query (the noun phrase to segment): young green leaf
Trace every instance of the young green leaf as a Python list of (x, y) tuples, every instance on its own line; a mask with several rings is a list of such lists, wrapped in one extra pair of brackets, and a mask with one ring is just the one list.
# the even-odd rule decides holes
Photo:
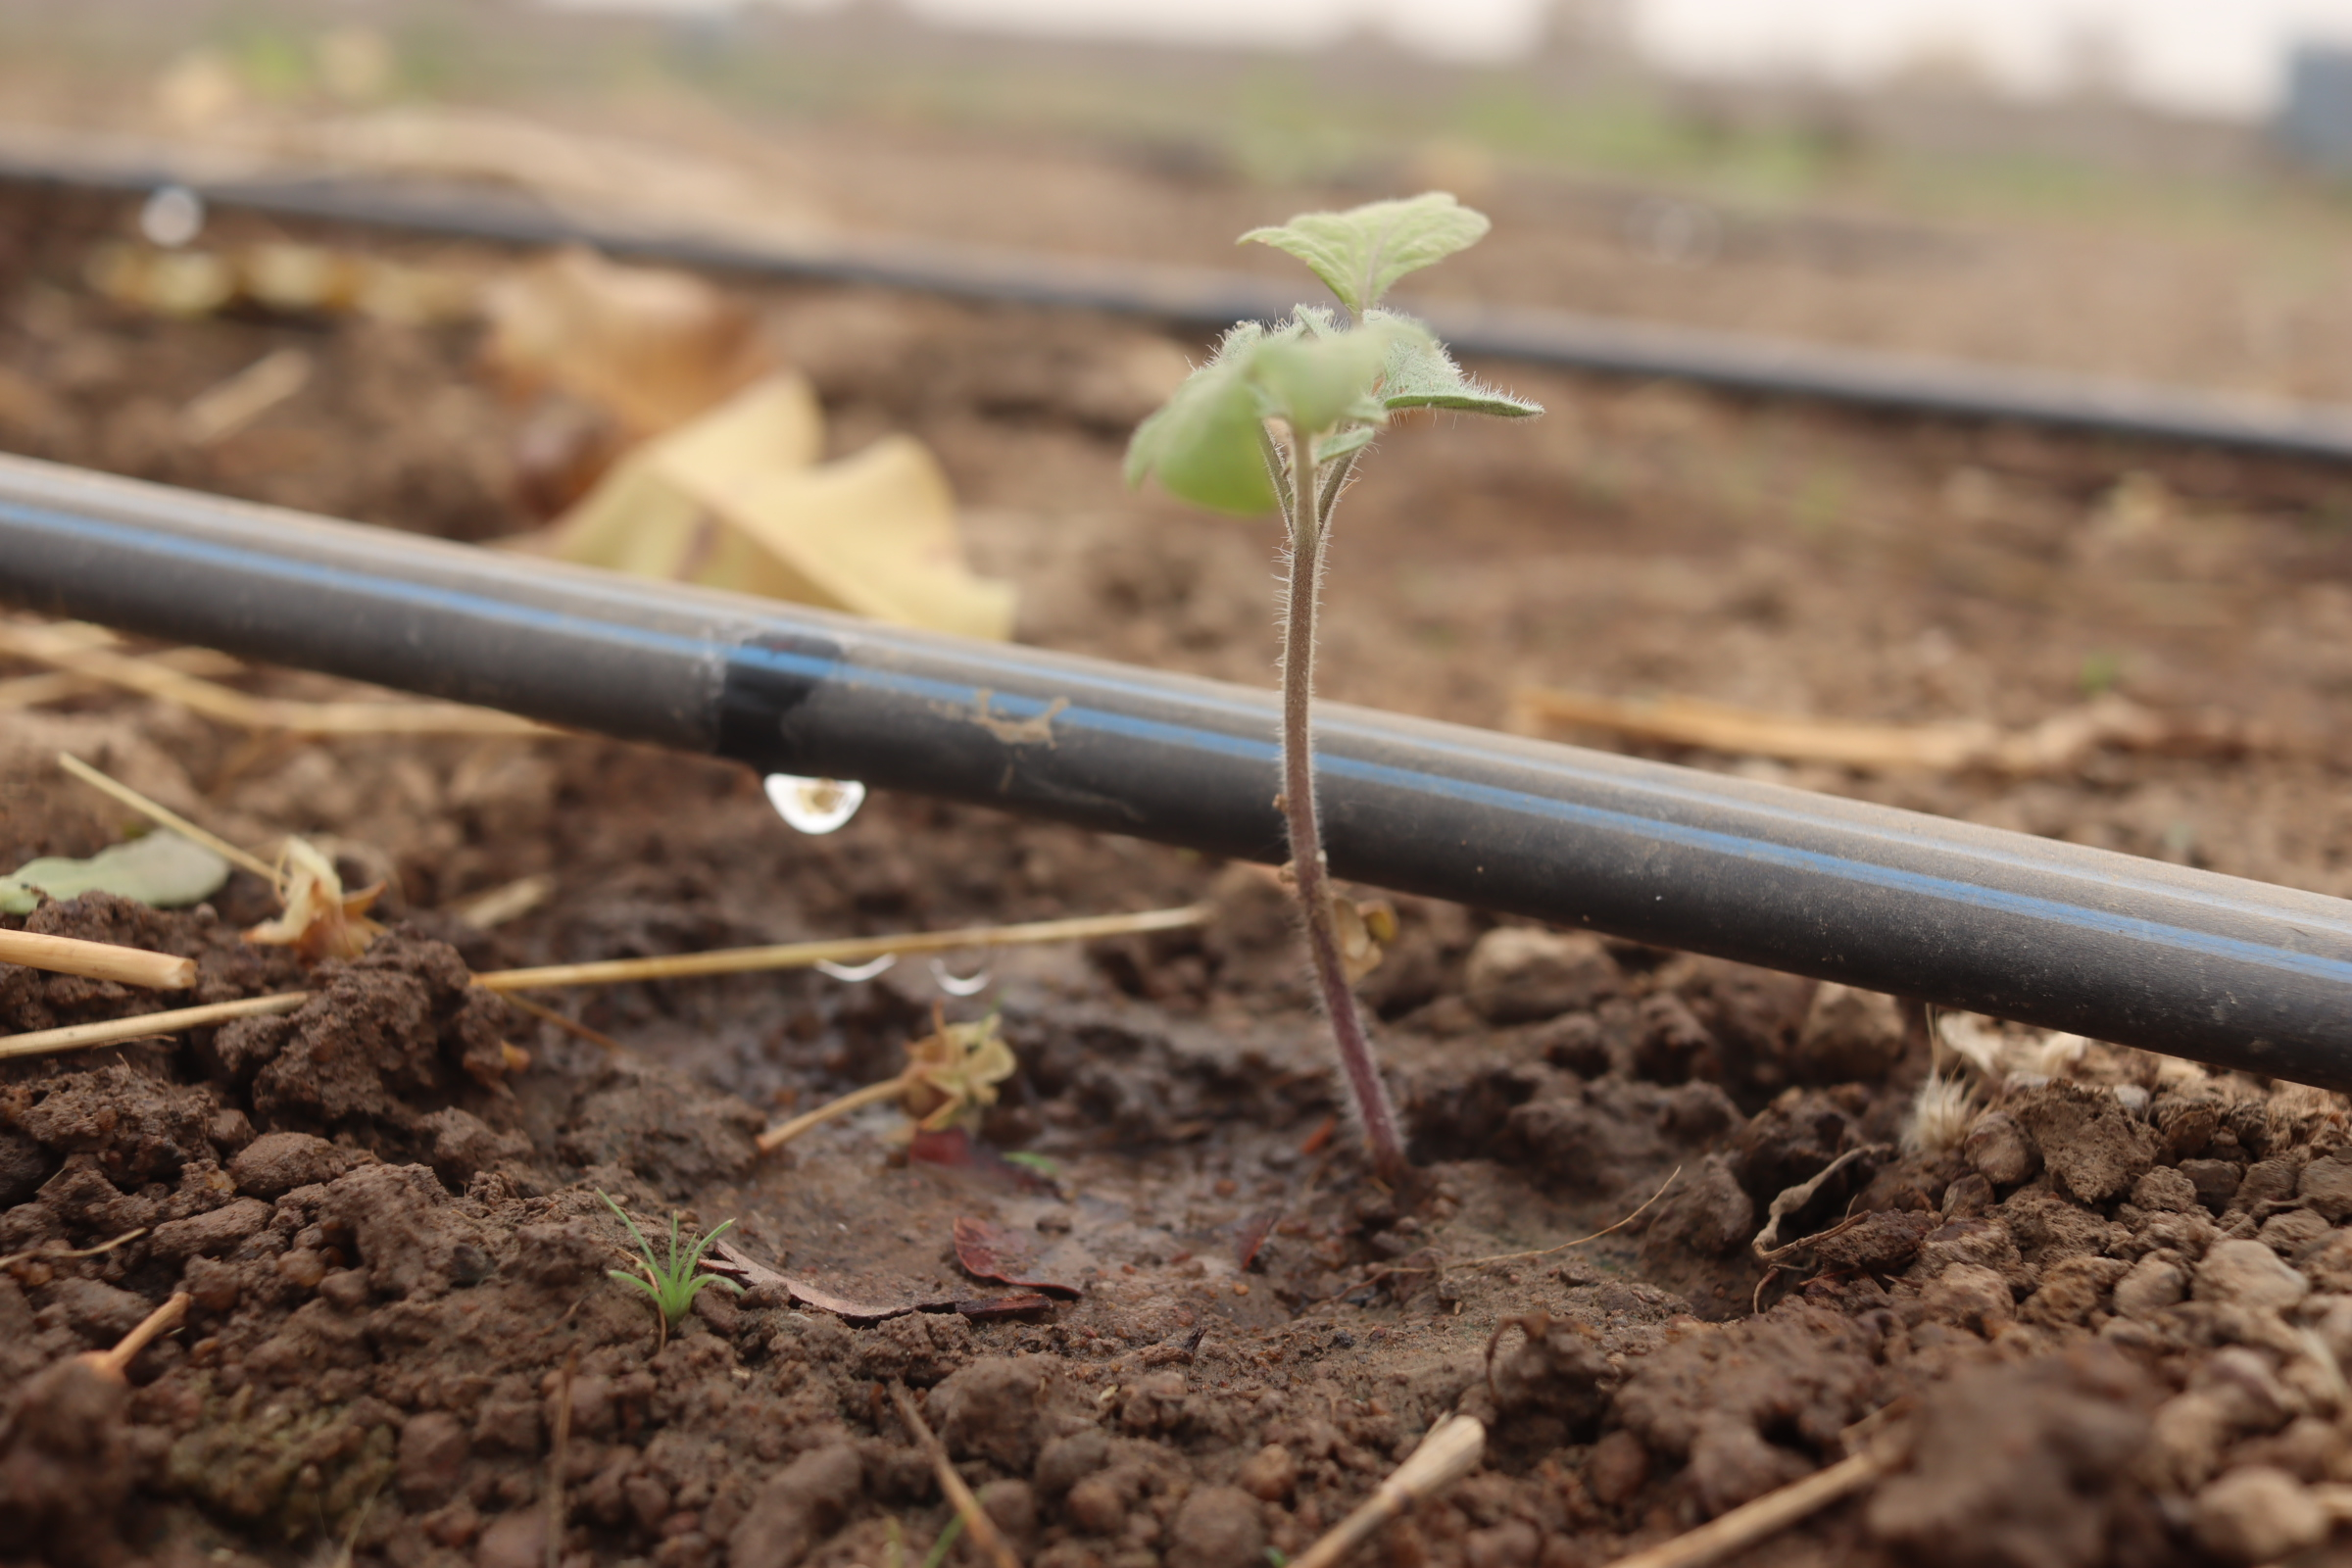
[(1230, 331), (1215, 357), (1184, 382), (1163, 406), (1145, 420), (1132, 436), (1125, 462), (1125, 475), (1131, 486), (1155, 473), (1169, 493), (1202, 506), (1247, 515), (1273, 511), (1278, 500), (1261, 456), (1262, 402), (1250, 377), (1250, 360), (1263, 341), (1263, 331), (1252, 322)]
[[(1471, 380), (1453, 361), (1441, 343), (1425, 330), (1398, 333), (1392, 339), (1381, 384), (1381, 401), (1388, 410), (1435, 408), (1505, 417), (1527, 417), (1543, 414), (1542, 405)], [(1410, 318), (1389, 318), (1401, 322)]]
[(1302, 431), (1321, 434), (1349, 419), (1381, 423), (1387, 413), (1373, 397), (1388, 356), (1388, 335), (1369, 327), (1326, 336), (1307, 336), (1264, 342), (1256, 351), (1251, 368), (1269, 413)]
[(1287, 224), (1251, 229), (1239, 241), (1265, 243), (1300, 259), (1354, 313), (1370, 310), (1398, 278), (1469, 247), (1485, 235), (1492, 224), (1481, 213), (1460, 206), (1449, 193), (1432, 192), (1414, 198), (1374, 202), (1341, 213), (1312, 213), (1296, 216)]

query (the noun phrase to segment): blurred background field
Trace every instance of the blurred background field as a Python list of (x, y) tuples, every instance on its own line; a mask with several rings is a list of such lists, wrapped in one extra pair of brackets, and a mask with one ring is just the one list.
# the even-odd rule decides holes
[(1494, 212), (1496, 239), (1431, 288), (1636, 317), (2308, 397), (2352, 397), (2352, 301), (2338, 257), (2352, 227), (2328, 162), (2287, 148), (2294, 56), (2352, 28), (2326, 6), (1886, 6), (1865, 24), (1834, 0), (1742, 6), (1698, 0), (1492, 0), (1464, 5), (1168, 7), (1047, 0), (582, 4), (118, 0), (64, 6), (16, 0), (0, 8), (0, 132), (20, 147), (60, 131), (177, 145), (182, 154), (312, 168), (356, 162), (561, 184), (606, 182), (605, 200), (693, 210), (704, 222), (949, 236), (1027, 247), (1280, 269), (1275, 258), (1233, 255), (1225, 233), (1305, 204), (1440, 184)]

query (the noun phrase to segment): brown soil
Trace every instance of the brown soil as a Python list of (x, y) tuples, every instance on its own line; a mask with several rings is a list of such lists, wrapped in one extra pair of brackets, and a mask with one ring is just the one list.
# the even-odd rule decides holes
[[(1733, 965), (1584, 939), (1492, 935), (1487, 916), (1408, 900), (1396, 947), (1365, 985), (1430, 1190), (1411, 1201), (1368, 1184), (1343, 1128), (1280, 894), (1254, 870), (909, 799), (878, 799), (835, 837), (794, 838), (733, 769), (587, 740), (284, 744), (108, 696), (11, 717), (0, 735), (0, 856), (88, 853), (123, 825), (49, 766), (66, 746), (242, 839), (330, 834), (355, 872), (390, 871), (393, 936), (315, 975), (302, 1012), (0, 1071), (0, 1551), (30, 1560), (540, 1564), (559, 1477), (562, 1562), (877, 1566), (926, 1549), (951, 1514), (885, 1393), (903, 1380), (1026, 1561), (1052, 1568), (1234, 1568), (1303, 1548), (1454, 1408), (1491, 1422), (1483, 1468), (1385, 1534), (1391, 1563), (1562, 1568), (1662, 1539), (1837, 1458), (1858, 1421), (1911, 1438), (1897, 1473), (1752, 1553), (1752, 1560), (2051, 1567), (2275, 1558), (2326, 1535), (2313, 1485), (2352, 1479), (2340, 1358), (2352, 1352), (2352, 1163), (2340, 1099), (2096, 1047), (2059, 1082), (2020, 1082), (1957, 1152), (1895, 1153), (1927, 1043), (1891, 1004)], [(2340, 792), (2352, 563), (2326, 472), (1494, 370), (1552, 406), (1532, 430), (1409, 430), (1389, 442), (1342, 526), (1327, 664), (1333, 696), (1493, 723), (1518, 682), (1682, 692), (1842, 717), (2039, 719), (2080, 700), (2087, 664), (2150, 707), (2259, 719), (2262, 749), (2228, 759), (2102, 753), (2064, 777), (1869, 777), (1785, 768), (1801, 782), (2339, 893), (2352, 884)], [(77, 281), (86, 246), (123, 223), (113, 204), (13, 193), (0, 229), (0, 447), (466, 538), (516, 528), (513, 450), (527, 417), (478, 385), (469, 334), (255, 318), (161, 322), (94, 302)], [(1118, 489), (1115, 456), (1169, 346), (1136, 325), (805, 288), (760, 295), (778, 341), (819, 383), (843, 447), (908, 428), (949, 463), (984, 565), (1020, 583), (1030, 640), (1251, 680), (1269, 668), (1266, 540)], [(1023, 1064), (986, 1137), (1055, 1160), (1059, 1175), (906, 1158), (877, 1111), (757, 1158), (761, 1123), (889, 1073), (942, 993), (922, 963), (857, 985), (814, 974), (630, 986), (563, 1000), (613, 1054), (467, 991), (466, 969), (1179, 903), (1207, 896), (1220, 913), (1203, 931), (990, 957), (991, 989), (950, 1015), (1000, 1007)], [(269, 902), (242, 874), (206, 909), (164, 916), (92, 895), (22, 923), (196, 956), (204, 1001), (285, 989), (300, 969), (234, 937)], [(625, 1241), (599, 1191), (653, 1223), (676, 1209), (806, 1286), (709, 1291), (664, 1347), (643, 1297), (610, 1281)], [(175, 412), (192, 394), (287, 340), (321, 358), (311, 391), (210, 450), (181, 444)], [(110, 985), (7, 971), (0, 1031), (161, 1006)], [(1032, 1254), (1016, 1277), (1072, 1287), (1040, 1305), (957, 1266), (956, 1221), (1000, 1225)], [(116, 1388), (77, 1364), (178, 1288), (195, 1303)], [(558, 879), (546, 906), (491, 933), (446, 912), (463, 898), (533, 871)], [(1811, 1241), (1765, 1266), (1749, 1250), (1772, 1200), (1860, 1150), (1778, 1234)], [(318, 677), (261, 672), (270, 692), (332, 691)], [(1661, 1190), (1634, 1226), (1564, 1250)]]

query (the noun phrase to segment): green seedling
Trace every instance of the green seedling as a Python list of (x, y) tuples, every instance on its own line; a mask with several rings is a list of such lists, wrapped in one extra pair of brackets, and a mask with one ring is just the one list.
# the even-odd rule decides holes
[(924, 1559), (922, 1568), (943, 1568), (950, 1552), (962, 1532), (964, 1521), (959, 1513), (951, 1520), (936, 1539), (931, 1549)]
[[(937, 1536), (920, 1568), (943, 1568), (948, 1556), (963, 1530), (963, 1517), (957, 1513)], [(906, 1560), (905, 1530), (894, 1516), (885, 1520), (886, 1542), (884, 1556), (887, 1568), (905, 1568)]]
[(1541, 406), (1471, 381), (1427, 326), (1379, 303), (1397, 278), (1474, 244), (1491, 227), (1487, 219), (1440, 192), (1334, 213), (1310, 213), (1241, 236), (1296, 255), (1331, 289), (1345, 312), (1303, 304), (1280, 323), (1243, 322), (1228, 331), (1213, 356), (1134, 432), (1125, 466), (1131, 485), (1154, 475), (1170, 493), (1202, 506), (1248, 515), (1278, 512), (1286, 531), (1287, 575), (1282, 597), (1282, 790), (1291, 862), (1322, 1003), (1376, 1173), (1394, 1183), (1408, 1170), (1403, 1146), (1351, 989), (1343, 931), (1321, 848), (1310, 745), (1315, 624), (1326, 548), (1337, 504), (1370, 446), (1395, 415), (1422, 408), (1515, 418), (1536, 416)]
[(641, 1291), (651, 1299), (658, 1312), (662, 1346), (665, 1346), (668, 1332), (686, 1315), (703, 1290), (716, 1283), (742, 1295), (742, 1288), (733, 1281), (700, 1271), (705, 1252), (734, 1221), (727, 1220), (689, 1244), (682, 1244), (679, 1213), (673, 1211), (666, 1263), (660, 1259), (641, 1230), (611, 1197), (599, 1190), (598, 1195), (620, 1219), (639, 1248), (641, 1274), (615, 1269), (607, 1271), (612, 1279)]

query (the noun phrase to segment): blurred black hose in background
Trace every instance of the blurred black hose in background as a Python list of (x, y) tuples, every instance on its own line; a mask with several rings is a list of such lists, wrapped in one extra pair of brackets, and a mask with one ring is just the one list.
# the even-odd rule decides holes
[[(1547, 309), (1407, 300), (1457, 353), (1612, 375), (1685, 380), (1752, 395), (1788, 396), (1946, 417), (2017, 423), (2332, 462), (2352, 460), (2352, 409), (1740, 335)], [(334, 175), (186, 181), (207, 203), (286, 217), (356, 223), (520, 245), (587, 244), (607, 253), (764, 278), (876, 285), (971, 299), (1135, 316), (1215, 332), (1241, 319), (1283, 317), (1298, 302), (1298, 287), (1241, 273), (1020, 252), (932, 240), (813, 237), (793, 244), (658, 229), (557, 210), (530, 199), (463, 186)], [(170, 167), (122, 160), (38, 158), (0, 152), (0, 180), (144, 193), (181, 181)]]

